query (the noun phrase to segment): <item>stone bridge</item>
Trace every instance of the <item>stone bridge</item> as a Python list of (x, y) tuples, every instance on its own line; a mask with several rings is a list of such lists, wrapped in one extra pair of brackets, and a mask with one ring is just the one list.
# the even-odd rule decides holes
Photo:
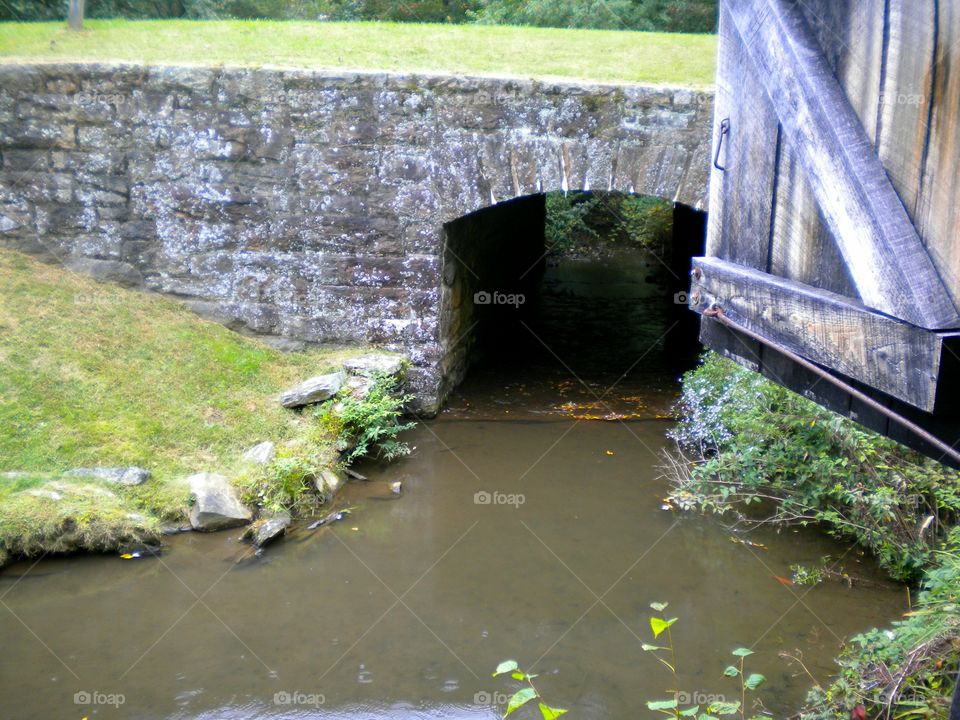
[[(299, 70), (85, 64), (0, 65), (0, 245), (41, 254), (76, 271), (184, 298), (198, 311), (239, 330), (293, 341), (377, 344), (407, 353), (413, 362), (411, 381), (424, 409), (432, 410), (463, 369), (454, 348), (463, 329), (454, 319), (461, 299), (449, 237), (457, 219), (516, 198), (536, 197), (553, 190), (609, 190), (654, 195), (698, 209), (706, 207), (713, 95), (682, 89), (490, 78)], [(509, 238), (495, 242), (488, 231), (474, 253), (511, 253)], [(522, 203), (506, 203), (500, 229), (523, 225)]]

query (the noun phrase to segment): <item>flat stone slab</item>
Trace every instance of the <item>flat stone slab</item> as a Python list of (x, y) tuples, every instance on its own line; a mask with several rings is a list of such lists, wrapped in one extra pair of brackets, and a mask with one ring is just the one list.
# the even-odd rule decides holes
[(350, 359), (344, 362), (344, 367), (347, 372), (358, 375), (367, 376), (380, 374), (391, 375), (399, 375), (402, 371), (405, 358), (401, 356), (391, 356), (375, 354), (371, 354)]
[(346, 379), (345, 372), (339, 371), (329, 374), (310, 378), (299, 385), (284, 392), (281, 396), (280, 401), (283, 406), (289, 408), (295, 408), (326, 401), (334, 396), (341, 389)]
[(250, 448), (243, 454), (242, 459), (247, 462), (257, 465), (268, 465), (274, 458), (276, 454), (275, 444), (270, 441), (264, 441)]
[(84, 477), (127, 486), (134, 486), (141, 485), (151, 477), (150, 471), (132, 465), (131, 467), (113, 467), (79, 468), (67, 471), (63, 476), (70, 477)]
[(251, 540), (252, 544), (258, 549), (262, 547), (285, 534), (286, 529), (290, 524), (292, 520), (290, 515), (286, 513), (282, 513), (271, 517), (263, 518), (255, 522), (244, 534), (244, 538)]
[(194, 530), (207, 532), (220, 530), (247, 524), (252, 520), (252, 511), (240, 502), (237, 491), (226, 477), (211, 473), (201, 473), (190, 476), (187, 480), (194, 502), (190, 509), (189, 515), (190, 523)]

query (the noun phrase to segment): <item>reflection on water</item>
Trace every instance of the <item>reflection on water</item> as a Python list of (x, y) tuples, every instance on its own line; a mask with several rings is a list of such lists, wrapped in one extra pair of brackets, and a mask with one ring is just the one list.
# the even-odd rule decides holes
[[(711, 695), (734, 696), (734, 682), (722, 676), (734, 646), (754, 647), (748, 667), (769, 677), (760, 697), (778, 718), (800, 702), (809, 683), (777, 656), (780, 650), (800, 651), (807, 668), (821, 681), (834, 671), (832, 660), (844, 636), (887, 621), (904, 610), (904, 595), (850, 549), (810, 531), (756, 532), (750, 539), (763, 548), (731, 542), (731, 533), (713, 519), (661, 511), (665, 488), (657, 470), (677, 368), (660, 337), (666, 316), (638, 310), (639, 288), (616, 290), (630, 305), (614, 302), (588, 283), (571, 290), (590, 269), (579, 268), (560, 278), (542, 303), (573, 314), (578, 306), (608, 330), (589, 343), (609, 338), (606, 363), (588, 357), (575, 329), (545, 310), (531, 327), (551, 348), (474, 375), (441, 417), (408, 434), (416, 453), (393, 465), (361, 468), (372, 480), (348, 484), (337, 503), (357, 508), (346, 520), (313, 533), (301, 529), (270, 547), (260, 561), (237, 564), (239, 531), (174, 537), (160, 560), (123, 561), (112, 556), (57, 559), (11, 567), (1, 583), (0, 718), (497, 718), (512, 682), (489, 675), (500, 660), (514, 658), (541, 675), (536, 684), (552, 704), (571, 709), (571, 719), (644, 717), (646, 700), (663, 697), (671, 678), (640, 646), (649, 640), (649, 602), (670, 601), (682, 691), (697, 701)], [(792, 563), (815, 564), (825, 555), (840, 558), (850, 572), (878, 582), (868, 588), (828, 583), (810, 590), (782, 585)], [(642, 419), (591, 423), (577, 418), (598, 396)], [(405, 493), (397, 498), (386, 486), (402, 479)], [(623, 340), (623, 318), (640, 313)]]
[[(355, 515), (331, 528), (282, 540), (257, 564), (235, 566), (238, 532), (177, 537), (162, 560), (129, 561), (96, 557), (44, 561), (36, 570), (47, 574), (19, 582), (4, 599), (12, 611), (0, 614), (5, 651), (0, 656), (0, 692), (8, 718), (82, 717), (88, 710), (71, 702), (77, 691), (124, 694), (121, 708), (99, 707), (96, 717), (181, 718), (235, 717), (492, 718), (509, 682), (489, 678), (499, 660), (513, 657), (543, 673), (538, 685), (555, 704), (573, 709), (578, 718), (633, 717), (646, 700), (662, 695), (670, 680), (639, 644), (649, 640), (648, 603), (667, 599), (679, 621), (674, 631), (685, 693), (730, 693), (733, 684), (721, 675), (732, 647), (756, 644), (752, 668), (770, 677), (762, 698), (777, 712), (800, 700), (806, 685), (776, 655), (780, 649), (800, 649), (811, 672), (825, 679), (841, 637), (887, 620), (903, 610), (900, 590), (823, 585), (803, 596), (803, 589), (783, 587), (773, 576), (790, 576), (790, 563), (815, 563), (822, 555), (840, 556), (848, 550), (813, 533), (754, 534), (763, 551), (730, 542), (730, 533), (713, 521), (659, 510), (664, 489), (654, 470), (665, 423), (497, 422), (444, 418), (411, 433), (417, 454), (389, 468), (366, 468), (372, 482), (349, 484), (338, 502), (358, 507)], [(875, 577), (873, 568), (848, 554), (844, 564), (859, 575)], [(383, 483), (403, 478), (405, 494), (394, 500)]]

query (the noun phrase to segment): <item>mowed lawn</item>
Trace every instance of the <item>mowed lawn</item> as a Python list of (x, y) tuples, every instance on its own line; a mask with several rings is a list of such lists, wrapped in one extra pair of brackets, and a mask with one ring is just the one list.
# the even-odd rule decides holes
[(103, 284), (14, 252), (0, 249), (0, 429), (0, 471), (56, 472), (79, 466), (140, 465), (162, 478), (230, 467), (245, 449), (262, 440), (284, 441), (302, 434), (306, 425), (297, 414), (282, 408), (276, 398), (283, 389), (304, 379), (337, 368), (345, 358), (359, 354), (357, 349), (320, 349), (287, 355), (197, 316), (176, 300)]
[(700, 88), (713, 85), (715, 72), (716, 36), (706, 35), (468, 25), (246, 21), (236, 20), (214, 21), (161, 20), (148, 21), (90, 20), (82, 32), (69, 32), (64, 23), (0, 23), (0, 62), (73, 61), (123, 61), (153, 64), (184, 64), (267, 65), (416, 72), (435, 72), (676, 85)]

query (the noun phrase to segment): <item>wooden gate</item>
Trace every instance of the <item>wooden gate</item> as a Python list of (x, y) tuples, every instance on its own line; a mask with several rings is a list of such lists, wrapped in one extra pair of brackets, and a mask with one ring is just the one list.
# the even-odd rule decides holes
[[(697, 313), (719, 305), (730, 319), (842, 378), (951, 444), (960, 439), (960, 396), (955, 385), (960, 377), (960, 196), (960, 0), (722, 0), (721, 7), (714, 149), (706, 257), (694, 259), (691, 306)], [(940, 457), (931, 447), (881, 414), (778, 353), (708, 317), (701, 318), (701, 338), (705, 345), (867, 426)]]

